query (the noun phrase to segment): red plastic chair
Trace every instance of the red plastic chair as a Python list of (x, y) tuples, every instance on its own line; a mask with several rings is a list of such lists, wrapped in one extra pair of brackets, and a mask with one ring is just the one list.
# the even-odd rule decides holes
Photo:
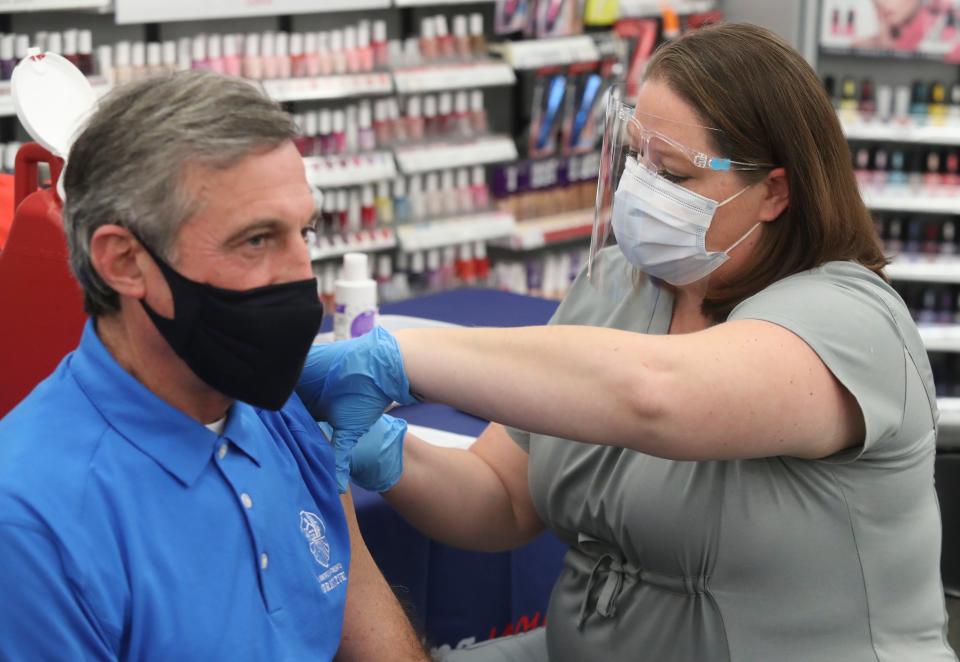
[[(0, 255), (0, 419), (54, 369), (63, 357), (77, 346), (85, 320), (81, 289), (70, 271), (62, 217), (62, 203), (56, 193), (56, 184), (61, 174), (63, 161), (36, 143), (27, 143), (18, 150), (15, 168), (15, 213), (9, 235)], [(43, 162), (50, 164), (52, 182), (50, 189), (38, 189), (38, 164)]]

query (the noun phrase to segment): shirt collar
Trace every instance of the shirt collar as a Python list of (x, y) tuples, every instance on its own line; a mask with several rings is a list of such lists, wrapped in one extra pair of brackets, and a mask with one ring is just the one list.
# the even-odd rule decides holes
[[(78, 347), (71, 357), (70, 368), (80, 387), (112, 428), (188, 487), (197, 479), (212, 457), (218, 437), (198, 421), (162, 400), (123, 368), (99, 339), (93, 319), (87, 321)], [(255, 460), (256, 435), (251, 433), (255, 411), (247, 404), (236, 402), (232, 409), (223, 434)]]

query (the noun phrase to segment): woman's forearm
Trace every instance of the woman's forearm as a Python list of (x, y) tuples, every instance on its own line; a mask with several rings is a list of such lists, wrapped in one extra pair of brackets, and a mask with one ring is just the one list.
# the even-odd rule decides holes
[(656, 337), (592, 327), (553, 326), (510, 329), (421, 329), (400, 331), (396, 334), (413, 391), (428, 400), (442, 402), (484, 418), (531, 431), (593, 443), (623, 445), (624, 440), (655, 433), (661, 412), (656, 395), (658, 375), (664, 370), (657, 360)]
[(399, 482), (382, 496), (412, 525), (427, 536), (452, 546), (481, 551), (498, 551), (515, 548), (526, 543), (542, 530), (542, 525), (537, 518), (518, 513), (503, 482), (487, 461), (469, 450), (434, 446), (408, 433), (404, 445), (404, 471)]

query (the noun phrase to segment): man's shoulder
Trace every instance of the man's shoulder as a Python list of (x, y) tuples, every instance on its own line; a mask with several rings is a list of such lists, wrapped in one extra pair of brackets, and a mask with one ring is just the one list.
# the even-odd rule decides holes
[(21, 510), (37, 515), (38, 506), (45, 502), (56, 502), (62, 504), (80, 503), (86, 471), (102, 440), (109, 429), (104, 420), (83, 393), (66, 368), (62, 366), (43, 381), (0, 422), (0, 511), (8, 517)]

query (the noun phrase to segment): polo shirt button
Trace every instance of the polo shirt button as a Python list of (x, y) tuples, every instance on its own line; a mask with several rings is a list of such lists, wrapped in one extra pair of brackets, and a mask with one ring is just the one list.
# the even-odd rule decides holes
[(240, 499), (244, 507), (248, 509), (252, 508), (253, 503), (251, 498), (248, 493), (243, 493), (240, 495)]
[(265, 552), (260, 555), (260, 563), (261, 569), (266, 570), (268, 566), (269, 558), (268, 560), (268, 556)]
[(225, 442), (221, 444), (218, 450), (218, 456), (222, 461), (226, 455), (228, 451), (228, 444)]

